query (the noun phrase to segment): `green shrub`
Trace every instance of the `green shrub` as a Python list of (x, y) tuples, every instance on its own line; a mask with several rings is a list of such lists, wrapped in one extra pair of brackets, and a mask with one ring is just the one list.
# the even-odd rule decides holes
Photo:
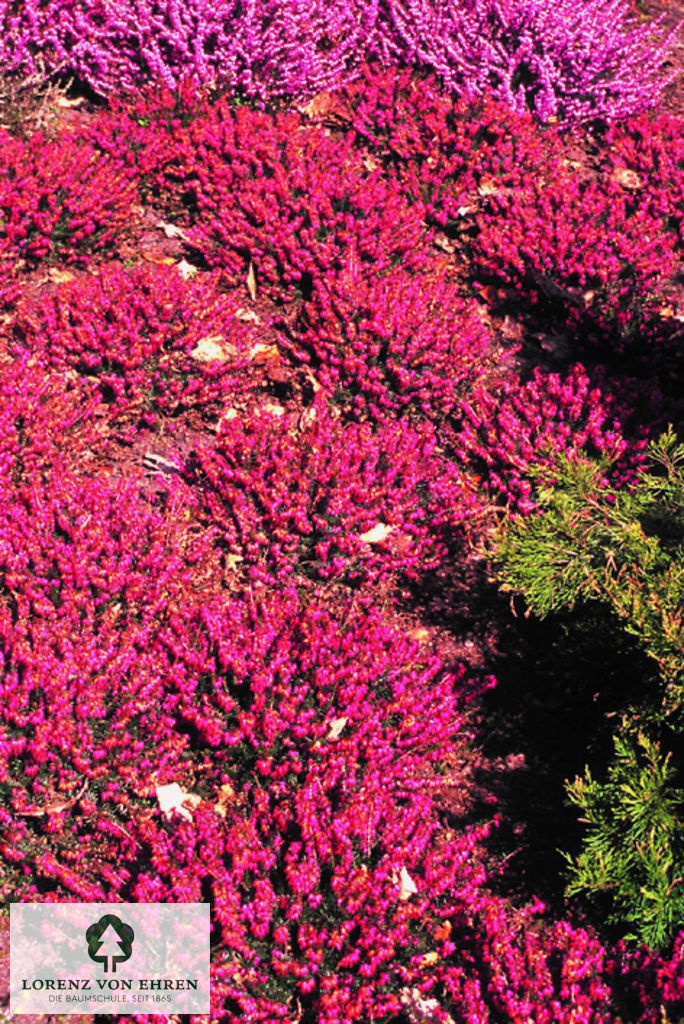
[(608, 920), (630, 926), (627, 938), (645, 942), (655, 948), (663, 947), (674, 936), (684, 917), (684, 791), (675, 786), (676, 774), (669, 754), (663, 755), (659, 745), (640, 731), (634, 732), (625, 722), (620, 734), (615, 737), (615, 757), (609, 768), (607, 782), (601, 783), (591, 777), (590, 769), (566, 787), (571, 801), (580, 810), (587, 829), (582, 851), (576, 859), (567, 856), (571, 875), (567, 895), (607, 896), (613, 906)]
[(539, 470), (539, 512), (527, 517), (509, 516), (496, 539), (496, 562), (502, 590), (523, 594), (530, 611), (542, 617), (598, 600), (608, 607), (657, 663), (662, 690), (644, 694), (640, 707), (622, 708), (623, 724), (614, 739), (615, 752), (604, 783), (593, 778), (590, 770), (566, 786), (570, 801), (580, 810), (586, 829), (582, 850), (576, 858), (565, 855), (571, 869), (567, 895), (582, 894), (608, 902), (608, 921), (620, 924), (628, 937), (658, 947), (668, 943), (684, 919), (684, 789), (677, 787), (678, 769), (666, 748), (684, 732), (683, 704), (684, 688), (684, 448), (670, 431), (650, 447), (650, 461), (631, 489), (616, 489), (608, 480), (609, 463), (584, 457), (562, 460), (551, 469)]
[(541, 616), (594, 599), (607, 604), (657, 662), (665, 685), (666, 707), (677, 712), (683, 697), (684, 634), (684, 445), (678, 444), (671, 430), (650, 448), (651, 466), (641, 473), (633, 490), (617, 490), (606, 481), (607, 462), (584, 458), (560, 461), (552, 470), (545, 470), (538, 501), (542, 514), (510, 519), (499, 536), (497, 562), (502, 590), (522, 592), (531, 611)]

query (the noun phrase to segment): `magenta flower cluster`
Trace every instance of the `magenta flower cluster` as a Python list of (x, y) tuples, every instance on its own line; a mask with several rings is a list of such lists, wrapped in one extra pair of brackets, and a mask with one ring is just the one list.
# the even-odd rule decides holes
[[(536, 467), (579, 452), (614, 456), (620, 483), (639, 469), (643, 439), (633, 425), (640, 400), (623, 340), (645, 311), (661, 325), (678, 324), (669, 302), (682, 242), (682, 130), (677, 119), (640, 116), (582, 136), (584, 164), (575, 159), (580, 139), (532, 116), (586, 116), (575, 90), (596, 80), (595, 109), (624, 111), (651, 95), (634, 87), (638, 32), (610, 92), (622, 6), (600, 24), (597, 5), (485, 2), (356, 4), (58, 3), (3, 3), (5, 59), (71, 70), (103, 92), (155, 78), (173, 89), (69, 113), (49, 137), (3, 135), (0, 176), (0, 895), (5, 900), (210, 901), (212, 909), (212, 1021), (329, 1024), (661, 1024), (684, 1013), (684, 946), (660, 953), (603, 944), (593, 929), (561, 920), (533, 900), (505, 898), (489, 836), (499, 824), (498, 792), (487, 792), (490, 819), (467, 825), (455, 805), (470, 800), (477, 749), (475, 708), (494, 678), (464, 666), (459, 637), (425, 619), (415, 597), (474, 567), (467, 541), (483, 541), (496, 503), (534, 512)], [(176, 86), (180, 68), (206, 84), (219, 76), (253, 96), (318, 93), (306, 106), (254, 109)], [(529, 340), (548, 301), (563, 341), (544, 336), (553, 369)], [(359, 61), (369, 49), (433, 65), (434, 75)], [(491, 38), (477, 37), (469, 82), (464, 78), (467, 34), (486, 13)], [(638, 334), (642, 357), (659, 373), (652, 334)], [(605, 369), (588, 321), (602, 329), (611, 363)], [(456, 102), (439, 77), (479, 96)], [(504, 21), (521, 29), (516, 46), (500, 37)], [(175, 786), (175, 807), (163, 807), (159, 787)]]
[(390, 0), (390, 19), (406, 54), (437, 73), (445, 85), (473, 97), (491, 93), (517, 111), (532, 110), (543, 120), (558, 118), (576, 121), (603, 116), (620, 117), (652, 104), (658, 96), (658, 69), (665, 59), (666, 45), (656, 43), (658, 32), (651, 26), (630, 26), (627, 6), (619, 0), (528, 0)]
[(368, 580), (399, 571), (412, 574), (438, 564), (446, 555), (460, 527), (479, 505), (469, 475), (439, 454), (435, 431), (427, 424), (414, 429), (402, 421), (385, 421), (379, 425), (346, 423), (320, 403), (306, 411), (299, 426), (268, 410), (245, 424), (237, 416), (224, 423), (212, 448), (198, 447), (188, 468), (199, 496), (198, 516), (218, 531), (230, 559), (246, 563), (258, 575), (286, 579), (294, 574), (316, 579)]
[(47, 5), (40, 0), (2, 0), (0, 61), (9, 71), (34, 72), (39, 69), (73, 75), (101, 94), (139, 87), (151, 81), (174, 88), (185, 78), (255, 97), (305, 95), (344, 84), (367, 58), (395, 58), (433, 70), (447, 87), (473, 97), (490, 91), (516, 110), (531, 109), (544, 120), (559, 117), (573, 120), (629, 114), (653, 104), (661, 89), (668, 41), (656, 27), (635, 24), (625, 0), (447, 0), (387, 0), (334, 0), (325, 4), (267, 0), (121, 0), (115, 7), (97, 0), (57, 0)]
[(2, 131), (0, 141), (0, 256), (3, 261), (23, 261), (29, 264), (56, 258), (72, 263), (84, 264), (99, 254), (111, 253), (131, 226), (136, 189), (133, 177), (122, 173), (114, 164), (80, 138), (74, 138), (68, 131), (55, 142), (37, 134), (26, 140), (17, 139)]
[(592, 384), (584, 368), (578, 364), (565, 375), (535, 371), (529, 381), (523, 382), (512, 375), (495, 388), (477, 388), (460, 406), (461, 418), (453, 438), (454, 449), (467, 461), (474, 460), (485, 477), (484, 486), (493, 494), (504, 498), (522, 513), (533, 511), (535, 482), (530, 473), (530, 466), (550, 465), (560, 456), (571, 458), (579, 452), (608, 457), (615, 462), (623, 483), (639, 462), (645, 442), (636, 440), (629, 444), (624, 438), (624, 408)]
[(34, 301), (21, 304), (13, 323), (11, 346), (14, 354), (30, 352), (46, 366), (63, 374), (73, 370), (97, 385), (102, 402), (108, 407), (108, 416), (125, 430), (126, 424), (133, 428), (132, 437), (136, 437), (138, 425), (153, 426), (160, 416), (174, 417), (194, 409), (199, 420), (216, 421), (228, 400), (247, 387), (250, 352), (258, 342), (253, 325), (240, 319), (243, 297), (225, 290), (215, 274), (185, 282), (175, 268), (149, 265), (126, 271), (108, 267), (100, 273), (63, 283)]

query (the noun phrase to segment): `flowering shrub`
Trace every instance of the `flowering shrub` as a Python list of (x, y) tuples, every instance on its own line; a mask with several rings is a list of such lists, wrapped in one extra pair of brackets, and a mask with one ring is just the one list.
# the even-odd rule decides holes
[[(146, 839), (153, 847), (150, 871), (141, 874), (135, 888), (136, 899), (188, 898), (204, 876), (213, 895), (219, 951), (213, 968), (216, 1010), (226, 1019), (287, 1020), (296, 1001), (315, 1012), (317, 1021), (347, 1021), (399, 1011), (401, 986), (420, 970), (427, 949), (449, 949), (431, 934), (454, 900), (483, 880), (475, 852), (482, 835), (440, 836), (434, 796), (445, 739), (461, 728), (464, 699), (455, 676), (396, 631), (385, 626), (378, 611), (334, 617), (316, 602), (302, 610), (296, 595), (287, 591), (253, 609), (233, 605), (204, 608), (202, 614), (214, 688), (184, 695), (196, 730), (211, 743), (223, 764), (223, 796), (214, 808), (200, 807), (191, 824), (179, 823), (172, 835), (150, 822)], [(240, 773), (231, 775), (231, 763), (240, 765)]]
[(221, 107), (221, 100), (212, 102), (209, 92), (190, 83), (185, 83), (173, 90), (160, 86), (137, 93), (112, 96), (107, 105), (96, 112), (83, 129), (84, 136), (97, 152), (101, 152), (126, 175), (134, 168), (140, 192), (145, 199), (152, 197), (156, 205), (177, 217), (184, 212), (181, 203), (183, 179), (182, 171), (175, 173), (174, 161), (185, 132), (194, 122), (214, 117), (216, 107)]
[(316, 127), (305, 127), (297, 114), (271, 116), (241, 108), (236, 111), (222, 103), (211, 118), (192, 124), (184, 147), (179, 145), (179, 169), (198, 215), (190, 239), (213, 266), (219, 266), (242, 281), (252, 261), (257, 283), (280, 301), (297, 291), (307, 298), (326, 276), (340, 271), (349, 253), (377, 273), (399, 264), (418, 266), (425, 247), (424, 211), (419, 203), (408, 205), (399, 188), (377, 168), (368, 170), (350, 139), (336, 138)]
[(546, 295), (561, 303), (575, 317), (588, 316), (600, 323), (628, 324), (636, 308), (644, 309), (675, 269), (677, 236), (654, 209), (647, 194), (645, 200), (615, 179), (599, 180), (565, 168), (558, 161), (550, 176), (530, 177), (523, 187), (512, 192), (495, 185), (476, 215), (478, 233), (472, 244), (474, 264), (478, 272), (494, 275), (535, 297)]
[(207, 85), (219, 81), (238, 93), (258, 97), (308, 93), (340, 83), (373, 37), (378, 0), (341, 0), (315, 5), (297, 0), (243, 4), (230, 0), (184, 0), (183, 4), (154, 0), (125, 0), (114, 8), (91, 0), (58, 0), (47, 5), (38, 0), (2, 0), (0, 11), (3, 39), (0, 60), (11, 69), (36, 70), (42, 60), (50, 71), (67, 71), (101, 94), (132, 90), (152, 80), (174, 89), (187, 77)]
[(601, 137), (597, 157), (604, 172), (624, 189), (636, 194), (654, 215), (660, 217), (678, 231), (680, 246), (684, 239), (684, 123), (679, 117), (643, 115), (607, 126), (605, 133)]
[(48, 140), (38, 133), (25, 141), (2, 134), (0, 150), (0, 256), (6, 260), (22, 259), (30, 264), (56, 257), (72, 263), (85, 263), (94, 255), (111, 251), (123, 235), (131, 230), (135, 192), (134, 179), (66, 131), (57, 141)]
[[(630, 29), (621, 1), (467, 0), (432, 5), (428, 0), (336, 0), (328, 5), (220, 0), (0, 1), (4, 67), (76, 74), (103, 95), (155, 80), (157, 91), (121, 96), (106, 110), (62, 100), (54, 137), (0, 138), (0, 872), (2, 899), (212, 902), (214, 1019), (224, 1021), (409, 1024), (658, 1024), (683, 1012), (682, 937), (671, 954), (608, 949), (593, 933), (492, 895), (484, 866), (489, 824), (457, 825), (475, 803), (470, 701), (493, 681), (470, 678), (459, 660), (488, 664), (497, 624), (463, 611), (476, 645), (453, 634), (480, 568), (462, 540), (480, 533), (493, 499), (526, 514), (538, 508), (537, 468), (582, 452), (615, 457), (615, 493), (633, 485), (644, 433), (678, 398), (676, 263), (681, 248), (682, 136), (678, 119), (641, 117), (569, 131), (552, 122), (622, 115), (653, 100), (661, 51), (649, 49), (652, 29)], [(595, 327), (621, 357), (602, 370), (512, 374), (510, 354), (530, 322), (515, 322), (514, 292), (557, 302), (582, 343)], [(266, 100), (315, 93), (312, 101), (286, 110)], [(176, 809), (163, 809), (159, 786), (180, 786)], [(495, 292), (509, 315), (484, 307)], [(107, 256), (125, 260), (92, 270), (90, 263)], [(625, 352), (628, 335), (646, 355)]]
[[(172, 656), (157, 637), (170, 607), (181, 595), (194, 554), (179, 525), (174, 530), (161, 512), (144, 505), (134, 487), (115, 480), (83, 480), (65, 470), (54, 469), (46, 482), (17, 485), (3, 477), (0, 527), (2, 559), (3, 597), (0, 606), (0, 642), (4, 671), (0, 724), (4, 815), (31, 816), (66, 802), (86, 784), (113, 795), (127, 786), (149, 788), (148, 773), (172, 765), (188, 741), (173, 729), (163, 691)], [(150, 758), (149, 741), (154, 736), (154, 757)]]
[(592, 384), (584, 368), (578, 364), (564, 376), (537, 370), (526, 384), (512, 379), (504, 381), (498, 389), (477, 388), (471, 397), (461, 403), (459, 427), (454, 438), (455, 450), (466, 460), (473, 460), (475, 466), (485, 471), (484, 488), (491, 493), (504, 497), (523, 513), (534, 509), (534, 483), (530, 475), (532, 467), (552, 462), (558, 454), (570, 455), (583, 449), (591, 453), (611, 455), (618, 461), (618, 474), (625, 473), (631, 461), (639, 460), (643, 442), (633, 442), (631, 447), (623, 436), (618, 409), (611, 409), (611, 399)]
[(654, 104), (664, 80), (660, 70), (666, 54), (667, 40), (657, 44), (655, 26), (633, 26), (625, 0), (534, 0), (451, 0), (447, 4), (431, 0), (389, 0), (390, 21), (409, 58), (434, 70), (446, 87), (477, 96), (489, 91), (516, 110), (532, 109), (543, 121), (552, 118), (576, 120), (599, 117), (618, 118)]
[(402, 421), (379, 424), (343, 424), (319, 402), (305, 417), (308, 421), (297, 432), (281, 417), (264, 411), (245, 421), (237, 417), (223, 422), (215, 447), (199, 447), (189, 465), (190, 477), (196, 484), (202, 517), (213, 523), (231, 555), (243, 561), (258, 574), (289, 579), (293, 572), (314, 579), (362, 580), (400, 571), (411, 572), (434, 565), (443, 557), (456, 530), (477, 504), (471, 483), (461, 471), (438, 454), (434, 432), (427, 425), (413, 430)]
[(24, 353), (12, 361), (4, 361), (0, 368), (0, 478), (28, 485), (46, 479), (53, 465), (76, 462), (82, 466), (93, 459), (101, 442), (97, 428), (97, 415), (99, 396), (89, 382), (77, 380), (65, 373), (43, 372), (36, 358)]
[[(484, 879), (476, 851), (486, 829), (449, 837), (440, 833), (435, 799), (444, 744), (461, 729), (466, 701), (477, 691), (418, 646), (382, 623), (381, 613), (346, 609), (339, 619), (315, 602), (303, 609), (295, 593), (286, 591), (254, 606), (217, 596), (195, 613), (182, 606), (166, 629), (155, 605), (171, 578), (173, 564), (164, 557), (165, 574), (158, 576), (160, 541), (139, 553), (123, 542), (85, 568), (107, 574), (94, 580), (106, 603), (98, 623), (87, 607), (80, 643), (69, 627), (85, 582), (71, 583), (59, 548), (51, 584), (60, 590), (62, 617), (51, 602), (31, 610), (34, 633), (51, 640), (62, 629), (68, 658), (62, 673), (50, 674), (53, 663), (39, 661), (3, 694), (5, 779), (11, 794), (2, 815), (5, 856), (71, 893), (96, 898), (126, 890), (138, 901), (199, 899), (207, 887), (215, 909), (214, 998), (232, 1020), (235, 1006), (255, 1020), (286, 1015), (296, 997), (318, 1006), (321, 1019), (359, 1020), (365, 1012), (399, 1010), (398, 988), (424, 969), (423, 954), (452, 947), (432, 934), (453, 905)], [(173, 723), (193, 725), (196, 738), (191, 763), (199, 765), (203, 744), (213, 755), (203, 766), (203, 797), (167, 824), (145, 801), (155, 783), (184, 773), (178, 759), (188, 739)], [(47, 834), (58, 856), (30, 840), (31, 813), (52, 806)], [(14, 628), (5, 615), (2, 648), (11, 666), (14, 640), (29, 625), (20, 600)], [(89, 686), (67, 672), (71, 655), (83, 657), (92, 644)], [(131, 648), (115, 657), (104, 641), (114, 620)], [(74, 791), (71, 760), (79, 770), (79, 799), (54, 810), (54, 800)], [(99, 507), (100, 521), (86, 537), (97, 559), (96, 533), (110, 525)], [(100, 862), (100, 850), (118, 841), (116, 866)], [(81, 494), (85, 520), (96, 493)], [(49, 712), (59, 710), (59, 728), (47, 729)], [(30, 549), (41, 533), (33, 520)], [(10, 576), (11, 586), (20, 588), (24, 575)]]
[(344, 104), (340, 113), (348, 118), (358, 138), (383, 160), (391, 174), (399, 178), (403, 191), (424, 201), (431, 218), (440, 226), (456, 229), (466, 215), (474, 211), (482, 196), (497, 191), (517, 190), (526, 185), (531, 177), (550, 172), (557, 161), (557, 149), (564, 144), (558, 132), (548, 127), (543, 132), (528, 112), (513, 112), (504, 104), (488, 97), (454, 102), (432, 78), (424, 79), (410, 69), (372, 66), (340, 94)]
[(186, 281), (172, 267), (142, 267), (129, 271), (111, 269), (64, 284), (34, 302), (25, 304), (13, 322), (13, 349), (30, 349), (48, 366), (61, 372), (73, 370), (97, 382), (102, 399), (111, 406), (112, 419), (150, 425), (162, 414), (171, 417), (196, 406), (202, 418), (217, 417), (228, 397), (246, 388), (248, 358), (255, 341), (254, 326), (241, 320), (241, 297), (224, 293), (214, 275)]
[(369, 277), (359, 264), (352, 260), (347, 270), (334, 280), (334, 288), (318, 288), (312, 302), (306, 305), (297, 329), (290, 333), (288, 347), (296, 360), (311, 364), (320, 382), (334, 393), (336, 402), (361, 418), (369, 412), (376, 417), (410, 408), (436, 419), (445, 418), (454, 408), (460, 392), (485, 373), (491, 357), (492, 343), (474, 302), (466, 300), (444, 275), (410, 274), (397, 269), (384, 276)]
[(495, 1017), (512, 1024), (573, 1024), (578, 1020), (607, 1024), (617, 1024), (626, 1019), (641, 1024), (656, 1024), (668, 1013), (674, 1021), (684, 1007), (682, 986), (669, 984), (669, 977), (681, 973), (676, 951), (671, 960), (654, 956), (628, 955), (620, 945), (614, 953), (584, 929), (562, 921), (551, 923), (540, 915), (545, 906), (537, 901), (513, 912), (503, 901), (485, 895), (469, 914), (465, 927), (452, 935), (456, 950), (439, 976), (438, 1004), (451, 1013), (452, 1019), (470, 1024)]
[(187, 78), (206, 85), (220, 84), (247, 97), (302, 96), (342, 84), (370, 56), (392, 57), (431, 68), (448, 88), (479, 96), (489, 89), (515, 109), (530, 108), (543, 119), (559, 117), (575, 120), (604, 116), (618, 118), (653, 104), (663, 84), (661, 69), (668, 45), (655, 27), (631, 25), (626, 0), (582, 0), (579, 5), (567, 0), (552, 5), (548, 0), (452, 0), (446, 5), (429, 0), (389, 0), (386, 10), (375, 0), (339, 0), (323, 5), (294, 0), (241, 4), (231, 0), (184, 0), (183, 4), (152, 0), (126, 0), (113, 9), (90, 0), (58, 0), (47, 5), (38, 0), (4, 0), (0, 3), (1, 61), (8, 70), (70, 73), (101, 94), (135, 89), (152, 80), (173, 89)]

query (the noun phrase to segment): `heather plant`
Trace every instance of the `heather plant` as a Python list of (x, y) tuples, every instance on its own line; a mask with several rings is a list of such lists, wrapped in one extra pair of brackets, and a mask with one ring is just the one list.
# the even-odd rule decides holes
[(318, 381), (331, 393), (336, 404), (356, 418), (384, 416), (409, 410), (439, 421), (452, 413), (460, 396), (485, 375), (493, 359), (493, 343), (475, 302), (464, 297), (444, 272), (410, 274), (398, 268), (383, 275), (371, 275), (357, 260), (350, 259), (345, 271), (333, 279), (332, 287), (323, 284), (305, 306), (295, 326), (285, 334), (284, 343), (296, 362), (310, 365)]
[(114, 10), (89, 0), (44, 4), (39, 0), (3, 0), (0, 11), (2, 65), (11, 72), (73, 75), (100, 95), (135, 90), (152, 81), (174, 89), (186, 80), (228, 88), (232, 93), (262, 100), (280, 96), (306, 96), (344, 84), (367, 58), (395, 59), (429, 68), (449, 88), (474, 96), (490, 91), (514, 109), (531, 109), (541, 118), (579, 120), (598, 117), (618, 118), (653, 105), (662, 87), (667, 44), (657, 26), (632, 25), (625, 0), (611, 0), (608, 10), (596, 0), (551, 5), (547, 0), (525, 0), (524, 4), (492, 0), (454, 0), (444, 7), (431, 0), (391, 0), (383, 10), (376, 0), (338, 0), (326, 5), (304, 5), (302, 0), (241, 4), (231, 1), (186, 0), (180, 5), (159, 0), (125, 1)]
[(478, 504), (470, 477), (439, 453), (434, 430), (427, 424), (411, 428), (405, 421), (361, 424), (343, 422), (320, 401), (307, 412), (298, 430), (285, 418), (265, 409), (248, 418), (235, 417), (223, 422), (214, 446), (199, 446), (187, 464), (186, 476), (194, 486), (199, 516), (217, 531), (229, 562), (236, 561), (259, 578), (291, 579), (292, 574), (318, 581), (336, 579), (357, 583), (397, 573), (414, 573), (438, 565)]
[(0, 151), (0, 252), (4, 260), (21, 260), (30, 265), (56, 258), (71, 263), (86, 264), (93, 256), (111, 252), (131, 227), (136, 190), (133, 175), (126, 173), (67, 131), (57, 139), (48, 140), (38, 133), (23, 141), (3, 133)]
[(436, 73), (447, 88), (475, 96), (490, 92), (516, 110), (532, 109), (541, 120), (558, 119), (578, 121), (596, 118), (620, 118), (654, 104), (666, 79), (662, 71), (669, 42), (655, 26), (634, 24), (626, 0), (582, 0), (581, 4), (568, 0), (452, 0), (444, 5), (431, 0), (388, 0), (389, 21), (407, 57)]
[[(593, 386), (585, 368), (578, 364), (564, 375), (536, 370), (526, 383), (509, 376), (497, 386), (478, 386), (460, 404), (452, 443), (455, 453), (483, 476), (483, 488), (494, 497), (504, 499), (512, 508), (524, 513), (532, 512), (538, 504), (538, 483), (535, 478), (535, 467), (554, 466), (560, 455), (571, 459), (585, 452), (615, 457), (616, 481), (626, 481), (639, 461), (643, 442), (627, 442), (621, 422), (623, 412), (600, 387)], [(531, 529), (538, 520), (532, 518)]]
[(442, 668), (439, 660), (384, 624), (378, 611), (355, 613), (347, 606), (339, 619), (314, 601), (305, 608), (295, 594), (287, 590), (255, 607), (219, 604), (202, 609), (208, 667), (215, 682), (201, 697), (188, 692), (183, 710), (221, 757), (224, 781), (215, 808), (201, 807), (190, 825), (181, 824), (169, 835), (150, 822), (149, 835), (155, 848), (150, 871), (141, 874), (135, 890), (137, 899), (157, 898), (165, 890), (177, 899), (188, 893), (187, 876), (204, 876), (215, 901), (217, 954), (214, 963), (216, 1011), (226, 1019), (285, 1020), (297, 1003), (323, 1021), (361, 1020), (372, 1014), (382, 1019), (401, 1010), (400, 992), (410, 978), (424, 974), (423, 956), (429, 951), (449, 951), (451, 944), (432, 935), (453, 904), (484, 878), (476, 851), (484, 831), (446, 836), (437, 825), (435, 795), (441, 783), (439, 765), (449, 737), (460, 729), (467, 699), (474, 691)]
[[(187, 739), (176, 730), (163, 683), (172, 673), (173, 655), (160, 637), (173, 604), (182, 600), (198, 561), (193, 539), (181, 516), (175, 522), (141, 500), (136, 485), (113, 479), (88, 480), (56, 465), (46, 478), (17, 483), (5, 477), (0, 481), (3, 597), (0, 607), (0, 641), (4, 674), (0, 713), (0, 744), (2, 751), (3, 824), (15, 835), (25, 834), (18, 851), (29, 845), (28, 825), (46, 825), (48, 833), (62, 833), (63, 813), (87, 792), (88, 803), (102, 799), (126, 805), (129, 794), (151, 791), (153, 774), (162, 782), (166, 773), (179, 774), (178, 759), (186, 756)], [(34, 835), (33, 851), (46, 848)], [(16, 847), (8, 862), (21, 860)], [(150, 737), (154, 737), (154, 756), (150, 755)], [(198, 583), (203, 569), (192, 578)]]
[(678, 233), (680, 245), (684, 237), (684, 230), (682, 222), (684, 206), (684, 124), (681, 118), (670, 115), (646, 114), (608, 125), (598, 138), (596, 158), (603, 172), (623, 187), (636, 193), (655, 215), (660, 217)]
[(550, 175), (563, 141), (557, 130), (547, 127), (542, 131), (529, 112), (515, 112), (503, 103), (488, 96), (454, 101), (431, 77), (427, 79), (408, 68), (372, 66), (362, 70), (360, 78), (340, 94), (342, 108), (339, 116), (348, 120), (357, 136), (386, 167), (386, 172), (397, 177), (406, 193), (422, 200), (431, 218), (458, 240), (469, 216), (474, 213), (483, 197), (499, 192), (507, 196), (527, 186), (529, 179), (537, 175)]
[(83, 130), (86, 139), (126, 174), (134, 168), (139, 190), (143, 199), (153, 201), (156, 207), (177, 218), (182, 212), (182, 177), (174, 174), (174, 165), (184, 134), (194, 122), (211, 118), (222, 102), (212, 96), (210, 91), (188, 82), (173, 90), (160, 86), (148, 88), (139, 93), (112, 96), (106, 106), (98, 109)]
[[(626, 1021), (653, 1024), (665, 1020), (678, 1022), (684, 1009), (684, 980), (681, 956), (683, 933), (669, 956), (660, 956), (644, 948), (628, 951), (621, 942), (615, 949), (605, 948), (589, 930), (562, 920), (550, 921), (542, 915), (545, 908), (539, 900), (517, 909), (485, 892), (466, 917), (457, 918), (459, 930), (452, 934), (456, 948), (441, 982), (448, 994), (435, 1001), (449, 1011), (451, 1019), (472, 1024), (485, 1020), (500, 1020), (517, 1024), (575, 1024), (578, 1020), (616, 1024)], [(430, 1007), (424, 1003), (413, 1008), (426, 1014)]]
[(67, 373), (44, 372), (34, 357), (25, 352), (11, 361), (4, 359), (0, 368), (0, 478), (28, 485), (45, 479), (54, 464), (78, 464), (82, 467), (94, 464), (101, 444), (97, 423), (100, 396), (89, 382), (76, 379)]
[(519, 188), (507, 189), (494, 182), (475, 214), (477, 229), (471, 248), (474, 272), (497, 278), (537, 302), (543, 298), (553, 300), (571, 323), (607, 327), (611, 343), (619, 352), (622, 342), (621, 333), (634, 317), (640, 317), (662, 300), (663, 288), (676, 268), (678, 235), (653, 202), (649, 191), (634, 190), (624, 177), (601, 178), (562, 164), (560, 160), (549, 168), (550, 175), (532, 176)]
[(96, 383), (103, 402), (110, 407), (110, 417), (122, 430), (126, 421), (134, 428), (153, 425), (161, 415), (170, 418), (193, 409), (201, 421), (215, 420), (231, 398), (247, 388), (249, 357), (257, 342), (254, 324), (244, 321), (244, 296), (224, 292), (216, 275), (202, 275), (187, 282), (173, 267), (144, 266), (127, 271), (113, 268), (65, 283), (34, 301), (24, 303), (12, 322), (11, 347), (15, 353), (27, 350), (45, 366), (59, 372), (74, 372)]
[(334, 137), (317, 126), (306, 127), (297, 114), (270, 116), (243, 108), (235, 110), (224, 104), (216, 108), (214, 117), (191, 126), (172, 173), (181, 174), (197, 221), (188, 238), (212, 266), (222, 267), (237, 280), (243, 280), (252, 265), (256, 286), (279, 302), (298, 294), (308, 299), (315, 288), (342, 270), (350, 253), (374, 275), (398, 265), (419, 267), (425, 259), (425, 228), (421, 203), (408, 204), (400, 188), (377, 168), (368, 169), (351, 139)]
[(47, 5), (38, 0), (3, 0), (0, 11), (3, 39), (0, 58), (7, 69), (30, 73), (42, 65), (49, 72), (73, 75), (103, 96), (118, 91), (132, 91), (151, 81), (173, 89), (188, 78), (206, 86), (219, 83), (237, 93), (255, 97), (308, 94), (338, 84), (350, 73), (360, 54), (373, 40), (378, 0), (337, 0), (317, 7), (294, 0), (284, 4), (265, 2), (241, 4), (231, 0), (184, 0), (183, 4), (159, 0), (126, 0), (114, 7), (89, 0), (58, 0)]

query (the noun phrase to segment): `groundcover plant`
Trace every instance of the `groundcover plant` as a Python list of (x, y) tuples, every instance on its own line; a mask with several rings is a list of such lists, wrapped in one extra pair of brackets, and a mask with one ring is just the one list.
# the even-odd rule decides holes
[[(684, 151), (676, 16), (624, 0), (284, 0), (0, 0), (0, 737), (0, 935), (12, 901), (209, 902), (211, 909), (211, 1014), (199, 1021), (312, 1024), (679, 1024), (684, 1020), (684, 860), (682, 410)], [(176, 784), (181, 798), (172, 810), (161, 803), (160, 787)]]

